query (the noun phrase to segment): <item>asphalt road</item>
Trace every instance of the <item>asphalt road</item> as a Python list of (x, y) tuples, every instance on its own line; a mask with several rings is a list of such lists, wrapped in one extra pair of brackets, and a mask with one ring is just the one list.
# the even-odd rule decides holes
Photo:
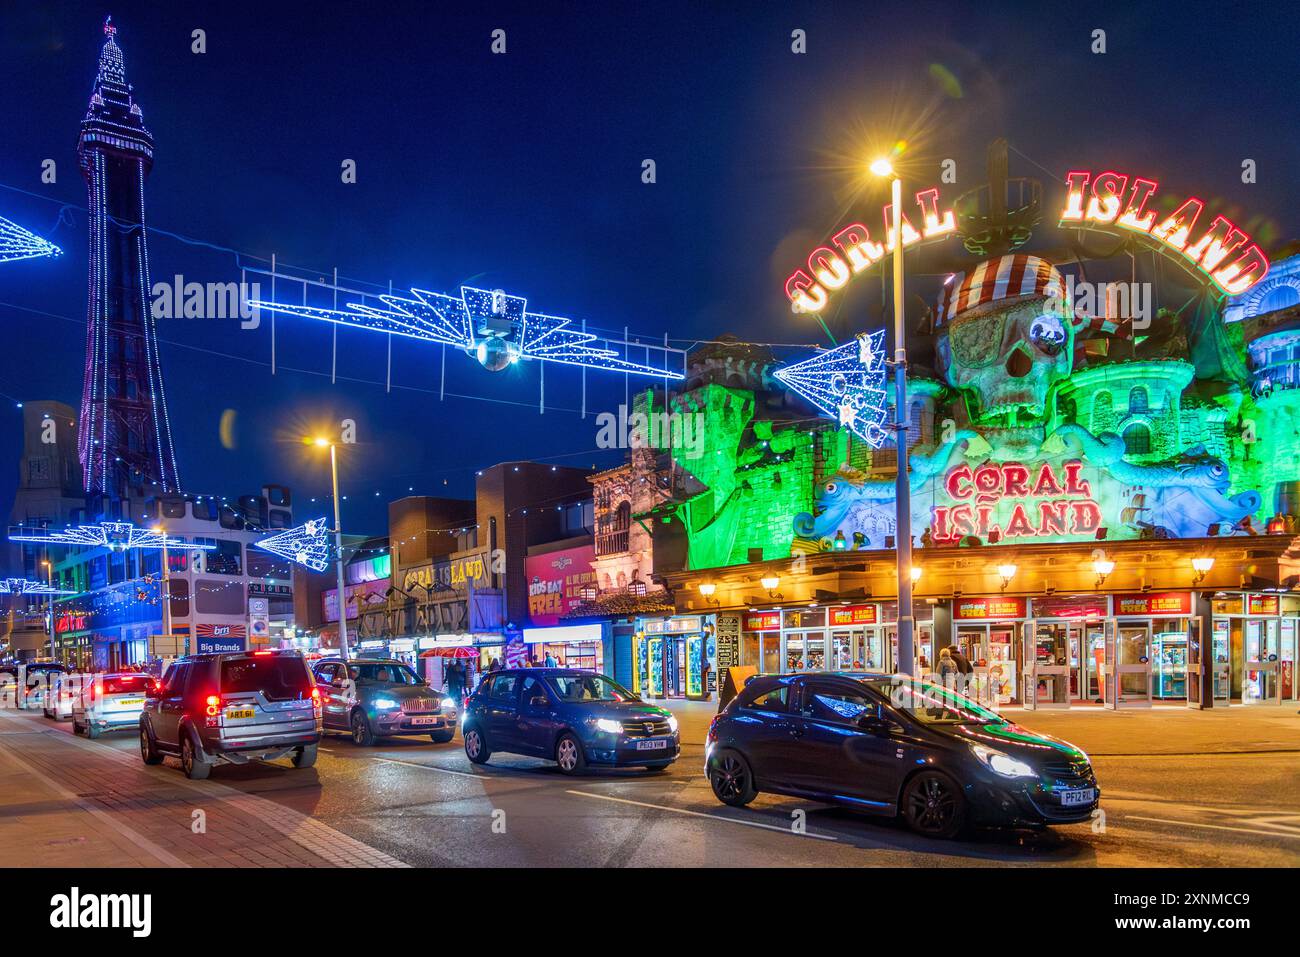
[[(398, 859), (417, 866), (928, 866), (996, 865), (1105, 866), (1295, 866), (1300, 864), (1300, 790), (1297, 786), (1298, 753), (1094, 757), (1103, 793), (1104, 829), (1082, 824), (1039, 832), (989, 831), (948, 843), (918, 838), (896, 823), (801, 800), (762, 795), (748, 809), (731, 809), (716, 802), (702, 773), (703, 745), (685, 743), (682, 757), (668, 772), (600, 771), (572, 779), (543, 761), (500, 754), (482, 768), (468, 763), (459, 739), (441, 746), (424, 739), (388, 740), (373, 748), (358, 748), (346, 737), (327, 734), (315, 769), (297, 772), (285, 761), (213, 770), (212, 780), (293, 808)], [(101, 737), (97, 745), (134, 753), (137, 744), (130, 734)], [(35, 714), (27, 717), (55, 734), (71, 732), (68, 724), (55, 725)], [(174, 758), (157, 773), (182, 774)]]

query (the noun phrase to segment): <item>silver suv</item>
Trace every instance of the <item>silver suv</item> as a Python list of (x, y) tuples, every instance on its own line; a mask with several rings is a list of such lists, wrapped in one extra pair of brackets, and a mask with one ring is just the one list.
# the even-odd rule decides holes
[(321, 695), (300, 652), (261, 650), (249, 652), (194, 655), (177, 660), (168, 670), (160, 686), (149, 691), (139, 723), (141, 757), (146, 764), (159, 764), (167, 753), (179, 755), (183, 770), (190, 779), (206, 779), (214, 764), (222, 762), (238, 764), (290, 756), (295, 767), (308, 768), (315, 764), (322, 728)]

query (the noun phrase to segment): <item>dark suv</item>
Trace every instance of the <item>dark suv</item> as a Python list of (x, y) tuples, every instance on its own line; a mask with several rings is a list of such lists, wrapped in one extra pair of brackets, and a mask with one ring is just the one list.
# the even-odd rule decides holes
[(145, 764), (160, 764), (165, 753), (179, 754), (183, 770), (190, 779), (204, 779), (217, 762), (244, 764), (253, 759), (273, 759), (289, 755), (295, 767), (308, 768), (315, 764), (322, 728), (321, 697), (302, 654), (293, 651), (262, 651), (192, 655), (177, 660), (168, 670), (160, 686), (149, 691), (140, 720), (140, 751)]

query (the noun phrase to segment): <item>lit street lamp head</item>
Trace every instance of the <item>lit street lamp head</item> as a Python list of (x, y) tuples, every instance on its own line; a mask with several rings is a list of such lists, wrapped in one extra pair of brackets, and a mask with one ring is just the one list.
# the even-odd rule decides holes
[(888, 158), (882, 157), (871, 162), (869, 169), (874, 175), (882, 177), (890, 177), (894, 176), (894, 170), (892, 164)]

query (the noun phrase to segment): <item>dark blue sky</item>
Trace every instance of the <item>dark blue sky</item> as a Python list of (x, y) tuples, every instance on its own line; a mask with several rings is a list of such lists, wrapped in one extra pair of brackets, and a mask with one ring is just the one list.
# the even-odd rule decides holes
[[(85, 314), (85, 194), (74, 151), (108, 12), (114, 14), (129, 76), (158, 150), (147, 192), (153, 275), (205, 282), (238, 279), (235, 255), (162, 236), (162, 231), (361, 280), (452, 291), (466, 278), (528, 297), (534, 309), (684, 344), (730, 331), (755, 342), (813, 343), (820, 330), (788, 312), (781, 283), (814, 244), (852, 213), (876, 224), (882, 196), (862, 190), (861, 162), (901, 135), (909, 141), (908, 174), (922, 185), (937, 183), (940, 159), (958, 161), (957, 194), (983, 181), (985, 145), (1000, 134), (1012, 143), (1012, 175), (1061, 176), (1067, 168), (1114, 168), (1159, 179), (1165, 192), (1202, 196), (1273, 248), (1297, 233), (1296, 24), (1280, 7), (1252, 13), (1221, 3), (1086, 5), (1054, 14), (1042, 4), (481, 4), (475, 13), (435, 3), (6, 3), (0, 17), (0, 79), (8, 106), (0, 148), (0, 185), (0, 200), (0, 213), (60, 242), (63, 259), (0, 266), (0, 314), (9, 346), (0, 351), (0, 394), (79, 401)], [(344, 457), (348, 528), (382, 531), (384, 502), (407, 491), (470, 495), (474, 469), (507, 459), (544, 458), (570, 465), (612, 464), (619, 454), (595, 450), (595, 417), (578, 418), (578, 373), (549, 366), (546, 415), (537, 414), (537, 364), (493, 376), (463, 356), (448, 356), (448, 399), (438, 401), (438, 350), (410, 342), (395, 351), (393, 392), (384, 392), (384, 339), (342, 332), (339, 375), (368, 381), (330, 384), (330, 329), (302, 320), (278, 320), (279, 363), (312, 372), (269, 373), (269, 323), (252, 333), (220, 320), (165, 320), (159, 330), (181, 477), (188, 491), (236, 494), (269, 480), (290, 483), (304, 500), (325, 491), (327, 472), (291, 439), (316, 425), (353, 417), (362, 442)], [(0, 408), (0, 503), (11, 501), (21, 418)], [(844, 299), (837, 330), (878, 319), (880, 286), (866, 281)], [(623, 378), (588, 376), (588, 410), (613, 410), (623, 399)], [(218, 423), (234, 409), (236, 448), (222, 446)], [(493, 28), (507, 30), (507, 55), (488, 52)], [(1091, 29), (1107, 30), (1108, 53), (1089, 52)], [(807, 55), (790, 53), (792, 29), (807, 30)], [(1240, 183), (1242, 159), (1258, 162), (1258, 184)], [(206, 30), (208, 53), (190, 53), (192, 29)], [(357, 161), (358, 183), (340, 183), (342, 160)], [(57, 183), (39, 182), (43, 159), (57, 160)], [(657, 161), (658, 183), (641, 183), (642, 159)], [(938, 283), (918, 274), (914, 289), (930, 299)]]

